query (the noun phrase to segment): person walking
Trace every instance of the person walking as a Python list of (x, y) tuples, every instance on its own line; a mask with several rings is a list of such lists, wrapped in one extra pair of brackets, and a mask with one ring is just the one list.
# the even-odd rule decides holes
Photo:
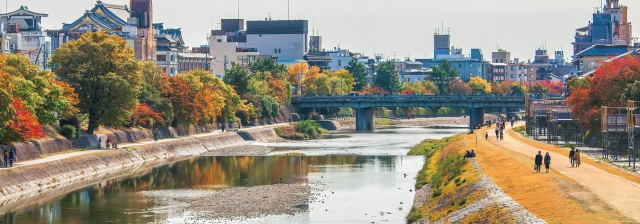
[(500, 140), (503, 140), (503, 131), (500, 131)]
[(159, 139), (159, 135), (157, 131), (155, 131), (154, 134), (154, 139), (156, 143)]
[(12, 148), (9, 152), (9, 161), (10, 167), (12, 167), (14, 162), (15, 160), (16, 162), (16, 158), (15, 153), (13, 149)]
[(5, 149), (3, 155), (4, 166), (7, 167), (8, 167), (9, 159), (9, 154), (8, 150)]
[(485, 138), (487, 141), (489, 136), (487, 131), (485, 134)]
[(98, 149), (101, 149), (102, 141), (103, 141), (101, 136), (100, 138), (99, 136), (98, 143)]
[(575, 160), (574, 162), (575, 154), (575, 149), (573, 146), (570, 151), (569, 155), (571, 166), (571, 167), (575, 167), (574, 166)]
[(535, 171), (538, 171), (536, 172), (540, 173), (541, 163), (542, 165), (543, 159), (543, 158), (541, 154), (541, 151), (539, 151), (537, 155), (535, 157), (535, 167), (534, 165)]
[(110, 149), (111, 144), (112, 140), (111, 141), (110, 137), (107, 137), (105, 144), (106, 142), (106, 149)]
[(496, 140), (499, 140), (499, 129), (497, 126), (495, 130)]
[(579, 167), (581, 165), (580, 150), (578, 149), (576, 149), (574, 157), (574, 161), (575, 167)]
[(544, 157), (544, 162), (546, 170), (546, 173), (548, 173), (550, 168), (551, 156), (550, 158), (549, 152), (547, 152)]

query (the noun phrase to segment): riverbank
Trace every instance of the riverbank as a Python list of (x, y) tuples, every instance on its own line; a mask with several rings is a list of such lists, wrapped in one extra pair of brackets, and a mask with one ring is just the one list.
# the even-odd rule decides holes
[[(415, 127), (422, 126), (429, 127), (427, 126), (446, 125), (463, 126), (469, 124), (469, 116), (455, 116), (453, 117), (439, 117), (417, 118), (408, 119), (404, 118), (403, 119), (395, 118), (397, 119), (383, 118), (375, 118), (377, 125), (375, 126), (395, 125), (400, 126)], [(343, 128), (355, 128), (355, 119), (344, 119), (342, 120), (335, 121), (342, 125)], [(499, 118), (499, 115), (491, 114), (485, 114), (485, 120), (491, 120)]]
[[(165, 163), (189, 158), (207, 153), (223, 156), (244, 155), (255, 155), (257, 150), (262, 156), (271, 149), (267, 148), (244, 147), (249, 143), (241, 136), (233, 131), (222, 134), (199, 136), (192, 136), (182, 139), (170, 139), (164, 142), (157, 143), (153, 142), (132, 144), (119, 150), (105, 150), (32, 165), (23, 166), (0, 170), (0, 198), (0, 205), (5, 206), (19, 202), (23, 200), (56, 191), (56, 189), (85, 185), (108, 178), (115, 178), (123, 172), (134, 172), (145, 164), (152, 164)], [(273, 131), (264, 131), (259, 129), (245, 131), (250, 135), (261, 136), (261, 140), (279, 139)]]
[(424, 167), (417, 176), (416, 191), (411, 212), (407, 217), (407, 223), (454, 223), (458, 222), (467, 223), (545, 223), (544, 221), (534, 216), (507, 195), (487, 176), (474, 158), (466, 159), (462, 158), (467, 149), (465, 135), (458, 135), (453, 137), (440, 140), (427, 140), (416, 146), (411, 150), (410, 154), (423, 154), (426, 159)]
[[(581, 168), (572, 168), (569, 162), (568, 153), (557, 153), (557, 148), (525, 139), (521, 139), (507, 126), (504, 140), (500, 141), (490, 138), (486, 140), (479, 136), (478, 141), (477, 159), (487, 175), (511, 197), (533, 214), (551, 223), (638, 223), (638, 218), (635, 209), (640, 203), (635, 195), (640, 194), (637, 182), (626, 180), (624, 176), (619, 176), (608, 173), (618, 171), (613, 168), (591, 161), (583, 156)], [(538, 173), (532, 170), (533, 159), (539, 150), (544, 154), (548, 151), (552, 159), (550, 173)], [(474, 135), (469, 135), (467, 142), (475, 145), (476, 139)], [(482, 133), (487, 130), (477, 132)]]

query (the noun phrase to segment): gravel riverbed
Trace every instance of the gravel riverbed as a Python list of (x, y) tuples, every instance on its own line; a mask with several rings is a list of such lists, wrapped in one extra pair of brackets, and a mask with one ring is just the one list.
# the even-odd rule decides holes
[(199, 156), (264, 156), (275, 148), (269, 146), (253, 145), (241, 145), (243, 146), (230, 147), (209, 151), (202, 154)]

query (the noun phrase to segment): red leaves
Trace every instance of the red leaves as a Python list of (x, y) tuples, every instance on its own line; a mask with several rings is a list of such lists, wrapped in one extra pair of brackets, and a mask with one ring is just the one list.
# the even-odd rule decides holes
[(370, 95), (377, 94), (386, 94), (390, 93), (383, 88), (378, 86), (373, 85), (371, 86), (364, 86), (360, 92), (359, 94), (363, 95), (367, 95), (372, 94)]
[(11, 105), (15, 112), (15, 114), (9, 127), (7, 135), (7, 139), (12, 140), (27, 141), (36, 138), (41, 138), (45, 136), (42, 130), (42, 126), (33, 115), (32, 112), (25, 108), (20, 98), (14, 98)]
[(578, 87), (571, 95), (567, 101), (570, 106), (573, 114), (582, 124), (587, 124), (598, 125), (597, 119), (602, 106), (614, 107), (618, 107), (626, 105), (622, 101), (621, 96), (625, 91), (628, 84), (632, 82), (640, 79), (640, 59), (632, 56), (626, 56), (603, 64), (602, 66), (597, 68), (592, 79), (590, 79), (591, 84), (591, 88), (586, 88)]
[(414, 95), (416, 92), (413, 90), (409, 89), (405, 89), (401, 91), (400, 94), (401, 95)]
[(563, 92), (564, 92), (564, 84), (561, 82), (551, 82), (547, 80), (543, 80), (545, 81), (540, 82), (540, 85), (544, 87), (546, 89), (548, 89), (551, 94), (559, 94)]
[(162, 117), (162, 113), (159, 113), (154, 111), (145, 103), (140, 103), (137, 108), (133, 110), (132, 120), (133, 120), (135, 124), (146, 127), (151, 127), (155, 124), (161, 124), (165, 122), (163, 118)]

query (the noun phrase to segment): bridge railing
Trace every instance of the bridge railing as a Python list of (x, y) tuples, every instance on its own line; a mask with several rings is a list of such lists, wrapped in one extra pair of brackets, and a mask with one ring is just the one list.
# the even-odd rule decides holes
[(505, 96), (483, 95), (367, 95), (365, 96), (292, 96), (292, 102), (307, 102), (330, 101), (338, 101), (342, 102), (347, 101), (416, 101), (431, 100), (438, 101), (461, 100), (491, 101), (524, 101), (524, 96)]

